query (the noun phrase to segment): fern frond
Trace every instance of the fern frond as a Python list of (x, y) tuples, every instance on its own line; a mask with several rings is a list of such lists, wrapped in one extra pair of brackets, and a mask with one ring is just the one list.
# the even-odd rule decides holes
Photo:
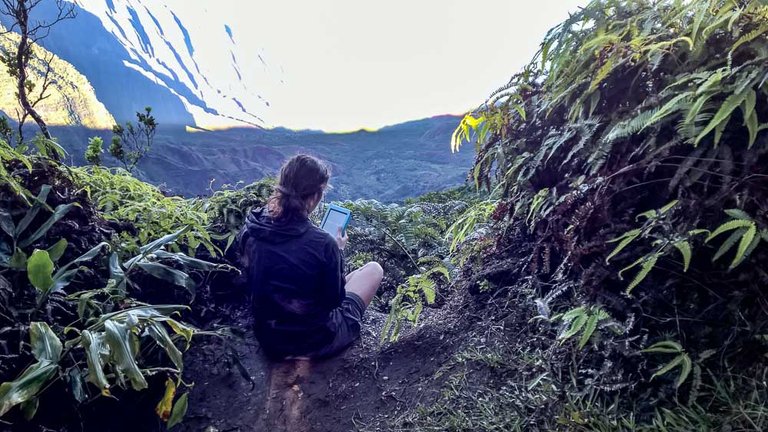
[(741, 92), (732, 94), (725, 100), (720, 108), (710, 122), (699, 135), (694, 142), (694, 145), (698, 145), (700, 141), (716, 128), (722, 124), (726, 124), (734, 110), (746, 99), (747, 95), (746, 90)]
[(637, 133), (646, 128), (650, 124), (650, 120), (654, 117), (659, 110), (659, 108), (656, 108), (640, 113), (631, 119), (622, 121), (617, 124), (607, 133), (603, 139), (606, 142), (611, 142), (628, 137)]
[(679, 241), (673, 244), (674, 247), (678, 249), (683, 257), (684, 265), (684, 272), (687, 272), (689, 268), (692, 256), (692, 249), (690, 243), (684, 240), (683, 241)]

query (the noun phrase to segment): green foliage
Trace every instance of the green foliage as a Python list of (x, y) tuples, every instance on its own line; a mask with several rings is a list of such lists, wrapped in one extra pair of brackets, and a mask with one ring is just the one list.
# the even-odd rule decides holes
[(219, 253), (208, 231), (208, 217), (204, 209), (204, 203), (198, 200), (189, 200), (179, 197), (164, 196), (157, 188), (133, 177), (128, 173), (119, 169), (106, 169), (96, 166), (70, 169), (77, 186), (82, 189), (98, 208), (105, 219), (121, 223), (128, 223), (137, 231), (133, 233), (125, 231), (120, 234), (119, 242), (121, 250), (127, 253), (135, 253), (141, 245), (170, 232), (175, 232), (185, 227), (192, 227), (182, 236), (181, 241), (171, 246), (174, 251), (180, 251), (183, 245), (189, 256), (194, 256), (200, 246), (204, 247), (210, 255), (215, 256)]
[(675, 381), (675, 386), (678, 388), (686, 381), (692, 369), (692, 362), (690, 357), (685, 351), (679, 343), (667, 340), (659, 342), (641, 351), (644, 353), (672, 354), (676, 356), (652, 375), (652, 379), (661, 376), (670, 372), (676, 368), (680, 369), (678, 377)]
[[(96, 386), (103, 395), (110, 395), (110, 388), (117, 386), (141, 390), (147, 387), (146, 376), (156, 373), (156, 366), (143, 366), (137, 355), (139, 350), (154, 344), (165, 352), (174, 368), (159, 368), (180, 380), (183, 367), (182, 352), (177, 346), (177, 340), (184, 340), (187, 347), (196, 330), (171, 316), (184, 310), (185, 306), (155, 306), (139, 303), (128, 296), (129, 287), (137, 288), (132, 276), (142, 271), (163, 281), (193, 290), (196, 284), (185, 270), (216, 271), (227, 267), (191, 258), (179, 253), (170, 253), (163, 250), (186, 234), (187, 228), (151, 242), (140, 249), (140, 254), (121, 265), (117, 253), (113, 252), (108, 258), (109, 280), (102, 288), (89, 288), (66, 296), (65, 301), (77, 307), (78, 323), (69, 323), (66, 329), (53, 332), (46, 323), (32, 322), (30, 329), (30, 346), (38, 363), (30, 367), (14, 380), (2, 384), (0, 392), (0, 415), (4, 414), (14, 406), (35, 400), (49, 381), (58, 377), (76, 381), (78, 385), (72, 385), (73, 395), (79, 402), (85, 399), (85, 380)], [(109, 250), (109, 245), (101, 244), (56, 271), (54, 261), (48, 251), (38, 250), (31, 254), (26, 270), (29, 282), (38, 292), (38, 309), (51, 296), (63, 290), (74, 280), (79, 268), (73, 266), (93, 261)], [(119, 304), (128, 306), (119, 310), (114, 307)], [(62, 345), (69, 356), (63, 358)], [(56, 251), (60, 242), (50, 249)], [(138, 338), (147, 334), (150, 338)]]
[(93, 137), (89, 139), (88, 144), (84, 156), (87, 162), (93, 165), (101, 165), (102, 163), (101, 155), (103, 154), (103, 140), (99, 137)]
[(29, 157), (19, 152), (8, 144), (9, 143), (0, 137), (0, 184), (10, 189), (12, 193), (18, 196), (26, 202), (33, 197), (19, 180), (19, 172), (8, 171), (7, 164), (13, 161), (19, 163), (29, 171), (31, 172), (32, 168), (32, 162)]
[[(115, 173), (96, 167), (77, 169), (62, 168), (41, 156), (27, 158), (9, 149), (2, 166), (16, 167), (11, 176), (25, 192), (31, 183), (40, 193), (27, 199), (13, 187), (0, 189), (0, 317), (0, 345), (17, 349), (6, 350), (0, 368), (0, 416), (15, 416), (9, 411), (17, 409), (28, 421), (37, 413), (41, 394), (52, 388), (66, 389), (77, 404), (98, 396), (114, 397), (115, 391), (142, 390), (149, 386), (148, 376), (163, 374), (182, 386), (183, 354), (198, 331), (181, 320), (181, 314), (190, 309), (182, 305), (155, 305), (146, 303), (142, 297), (147, 286), (167, 291), (167, 298), (193, 299), (201, 275), (230, 267), (201, 260), (180, 252), (184, 248), (194, 251), (190, 244), (202, 237), (214, 249), (206, 230), (207, 220), (201, 203), (165, 197), (156, 189), (122, 173)], [(121, 238), (129, 241), (111, 243), (103, 236), (105, 221), (92, 209), (89, 197), (102, 199), (103, 214), (133, 230), (133, 221), (140, 230), (136, 238), (124, 231)], [(173, 405), (166, 419), (171, 425), (180, 422), (186, 410), (187, 397), (185, 392)], [(91, 225), (90, 233), (78, 238), (68, 231), (79, 229), (82, 224)], [(158, 231), (175, 225), (179, 227), (170, 234)], [(18, 166), (35, 175), (19, 175)], [(146, 219), (153, 211), (157, 220)], [(183, 224), (186, 217), (195, 224)]]
[(467, 237), (471, 233), (475, 231), (479, 223), (487, 221), (491, 214), (498, 207), (498, 202), (489, 200), (479, 202), (468, 209), (450, 226), (448, 230), (450, 241), (450, 251), (454, 252), (457, 248)]
[(211, 197), (207, 199), (203, 208), (207, 215), (210, 222), (209, 230), (213, 239), (225, 242), (224, 252), (229, 249), (245, 222), (248, 215), (254, 208), (265, 205), (273, 190), (274, 180), (269, 179), (256, 182), (241, 188), (225, 186), (213, 193)]
[(743, 211), (738, 209), (730, 209), (725, 212), (730, 216), (736, 218), (722, 224), (718, 227), (709, 235), (705, 241), (707, 243), (722, 234), (730, 231), (734, 232), (723, 243), (714, 256), (713, 261), (724, 255), (727, 252), (738, 242), (737, 251), (729, 267), (731, 270), (740, 264), (755, 250), (761, 239), (768, 242), (768, 229), (765, 228), (759, 229), (756, 221)]
[(599, 324), (603, 321), (611, 318), (607, 312), (598, 306), (594, 306), (586, 307), (582, 305), (560, 315), (553, 316), (552, 321), (562, 320), (565, 326), (558, 338), (563, 342), (581, 333), (578, 345), (579, 349), (583, 349), (587, 345), (597, 329)]
[(425, 304), (430, 305), (435, 302), (437, 284), (436, 279), (442, 277), (447, 282), (450, 278), (450, 272), (444, 263), (436, 260), (422, 260), (421, 263), (428, 266), (421, 269), (421, 273), (409, 276), (407, 282), (397, 287), (395, 296), (390, 303), (390, 311), (381, 333), (381, 340), (396, 341), (399, 337), (403, 321), (413, 325), (417, 325)]
[(124, 125), (114, 125), (112, 130), (113, 134), (111, 144), (108, 150), (110, 154), (122, 164), (123, 168), (130, 172), (134, 170), (139, 161), (145, 157), (151, 149), (158, 124), (155, 119), (151, 114), (151, 107), (146, 107), (144, 112), (136, 112), (137, 123), (128, 122)]
[[(744, 356), (754, 348), (754, 330), (765, 325), (764, 308), (755, 300), (765, 297), (768, 229), (768, 194), (764, 184), (768, 174), (768, 89), (764, 65), (768, 59), (768, 4), (755, 0), (652, 1), (594, 0), (548, 33), (533, 60), (458, 125), (451, 147), (456, 151), (464, 141), (474, 143), (477, 153), (473, 174), (476, 186), (487, 189), (502, 208), (489, 216), (493, 223), (469, 231), (467, 245), (484, 244), (464, 266), (461, 273), (472, 282), (488, 281), (504, 289), (494, 293), (504, 305), (504, 324), (519, 329), (519, 314), (506, 304), (534, 303), (546, 312), (551, 304), (570, 313), (559, 335), (561, 340), (579, 339), (579, 344), (555, 344), (555, 334), (543, 335), (534, 328), (520, 328), (518, 339), (552, 348), (529, 362), (548, 366), (536, 376), (548, 376), (559, 393), (541, 397), (559, 408), (545, 413), (519, 406), (532, 429), (617, 430), (702, 430), (720, 425), (737, 403), (713, 395), (721, 378), (733, 375), (734, 368), (759, 374), (760, 355)], [(645, 346), (645, 337), (684, 341), (687, 348), (661, 353), (670, 357), (658, 368), (638, 359), (637, 351), (675, 348), (667, 345)], [(595, 336), (593, 312), (586, 304), (598, 304), (625, 331)], [(738, 421), (749, 430), (765, 422), (752, 414)], [(709, 393), (712, 404), (702, 410), (696, 404), (697, 393)], [(691, 383), (690, 401), (681, 401), (677, 392), (683, 384)], [(716, 360), (705, 355), (713, 342), (722, 346)], [(574, 356), (576, 349), (592, 342), (599, 348)], [(525, 378), (534, 372), (522, 369), (514, 371)], [(727, 391), (746, 400), (740, 388)], [(674, 380), (653, 380), (674, 373)], [(520, 382), (506, 380), (507, 385), (517, 388)], [(544, 419), (559, 418), (558, 427)], [(760, 376), (744, 376), (759, 383)]]
[(51, 190), (50, 185), (43, 185), (32, 206), (24, 212), (23, 216), (18, 223), (14, 223), (13, 215), (5, 209), (0, 209), (0, 228), (11, 240), (4, 248), (0, 248), (0, 267), (23, 268), (27, 265), (27, 255), (22, 249), (33, 244), (43, 237), (55, 223), (65, 216), (75, 204), (62, 204), (53, 209), (52, 214), (39, 226), (33, 232), (28, 233), (34, 220), (43, 209), (51, 210), (46, 201)]

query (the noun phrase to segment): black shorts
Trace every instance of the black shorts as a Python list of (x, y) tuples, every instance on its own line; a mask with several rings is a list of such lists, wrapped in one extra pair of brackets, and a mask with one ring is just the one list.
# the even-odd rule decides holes
[(310, 355), (310, 357), (317, 358), (329, 357), (339, 353), (348, 347), (356, 340), (360, 337), (361, 325), (361, 320), (366, 308), (365, 304), (361, 297), (356, 294), (348, 291), (345, 298), (340, 306), (332, 312), (332, 317), (331, 324), (334, 328), (335, 335), (333, 340), (329, 344)]

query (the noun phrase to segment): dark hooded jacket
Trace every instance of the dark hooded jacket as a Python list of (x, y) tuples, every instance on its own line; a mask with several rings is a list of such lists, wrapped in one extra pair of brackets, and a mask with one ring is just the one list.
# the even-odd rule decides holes
[(265, 209), (256, 209), (248, 216), (246, 224), (240, 234), (239, 245), (241, 260), (248, 277), (248, 286), (253, 298), (256, 335), (266, 353), (273, 357), (311, 354), (333, 341), (338, 320), (339, 308), (345, 296), (345, 282), (343, 257), (334, 237), (313, 225), (307, 218), (284, 222), (275, 222)]

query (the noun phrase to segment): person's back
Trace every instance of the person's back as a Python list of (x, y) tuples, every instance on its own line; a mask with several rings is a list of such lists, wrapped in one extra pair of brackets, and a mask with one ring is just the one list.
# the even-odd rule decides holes
[(353, 342), (359, 335), (362, 314), (381, 283), (382, 271), (378, 264), (371, 263), (345, 277), (342, 250), (347, 240), (340, 234), (336, 239), (312, 224), (307, 215), (318, 205), (329, 178), (327, 167), (312, 157), (300, 155), (288, 161), (282, 168), (279, 183), (268, 207), (255, 210), (249, 217), (239, 239), (240, 254), (253, 296), (256, 334), (266, 354), (274, 358), (297, 356), (323, 357), (337, 353)]
[(257, 333), (264, 346), (273, 356), (290, 355), (318, 350), (331, 341), (334, 335), (328, 324), (332, 311), (340, 306), (345, 295), (343, 270), (339, 251), (335, 239), (305, 220), (278, 223), (271, 218), (265, 208), (251, 214), (246, 225), (249, 257), (257, 257), (249, 273), (254, 301)]

